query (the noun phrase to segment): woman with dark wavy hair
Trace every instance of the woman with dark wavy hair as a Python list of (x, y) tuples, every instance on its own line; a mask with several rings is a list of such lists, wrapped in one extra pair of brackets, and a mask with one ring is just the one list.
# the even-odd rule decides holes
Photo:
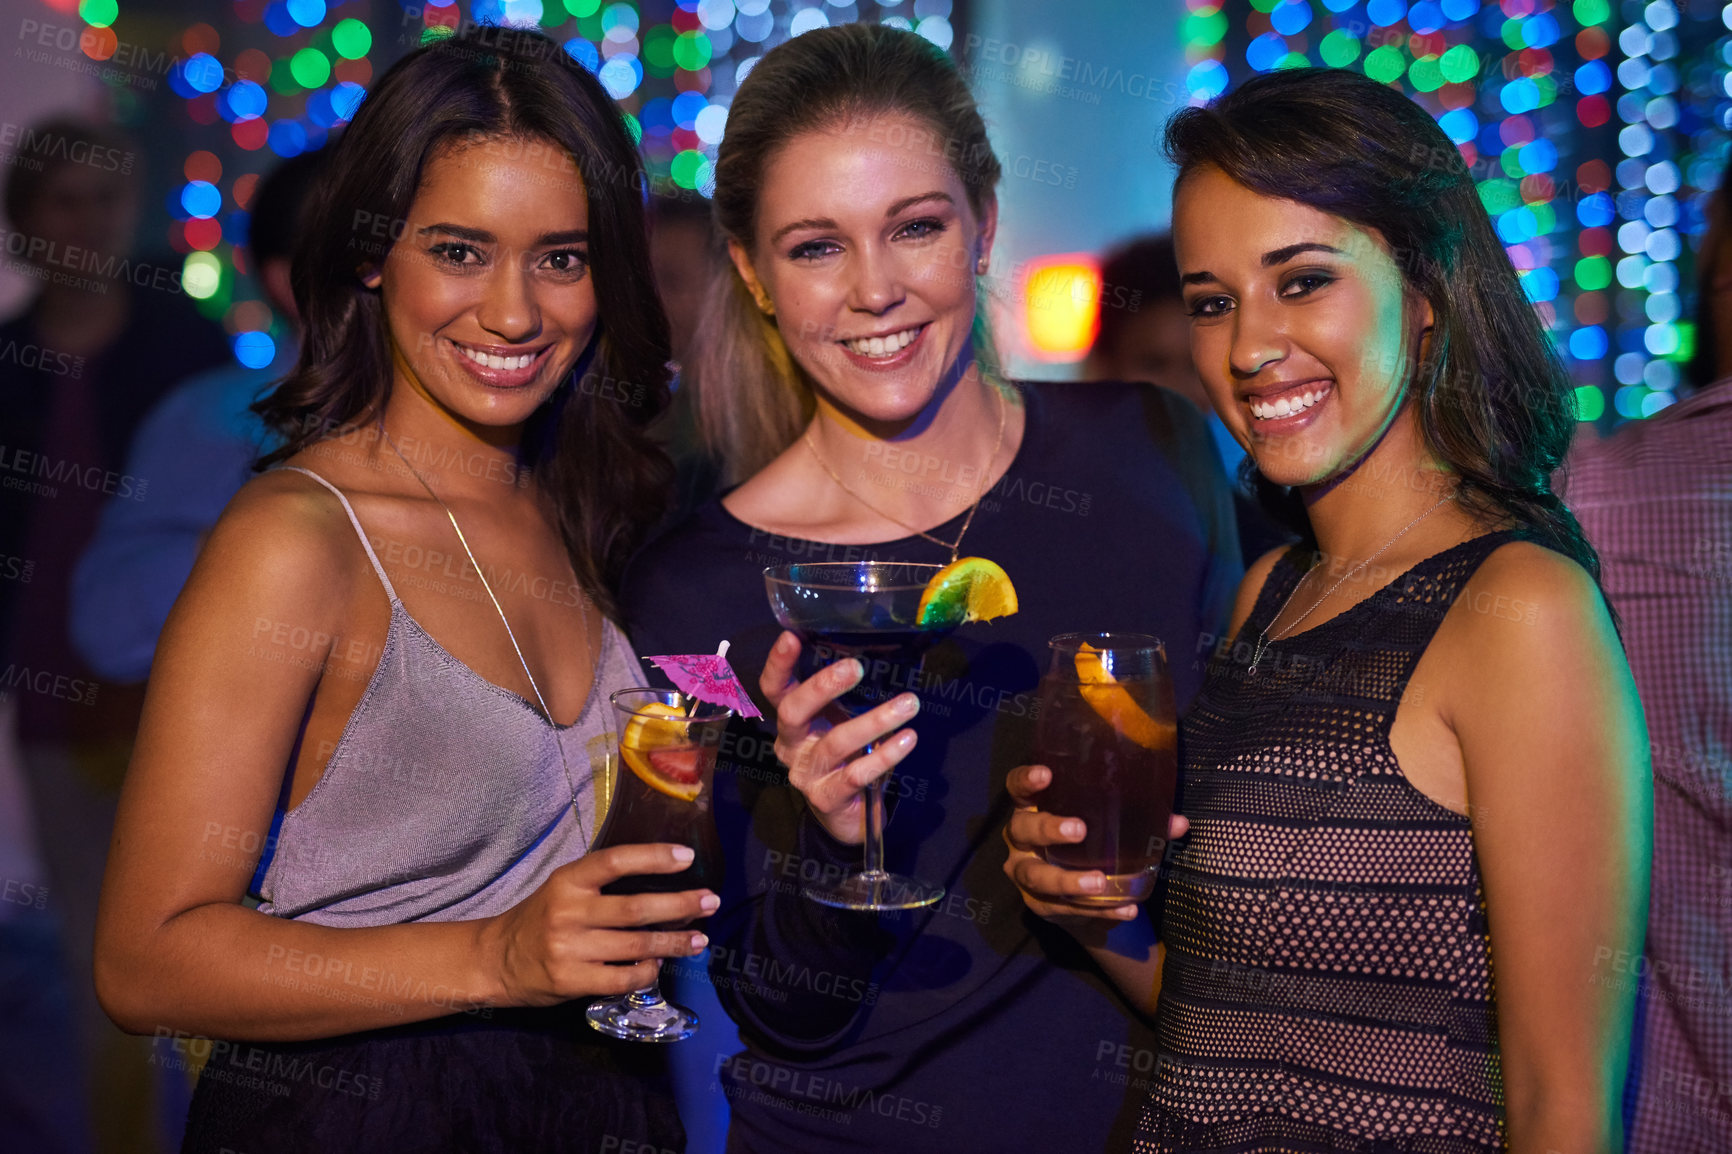
[(715, 905), (707, 891), (616, 898), (598, 890), (622, 874), (678, 871), (691, 853), (665, 844), (587, 852), (605, 804), (591, 766), (614, 745), (607, 693), (642, 681), (633, 652), (612, 619), (612, 580), (661, 502), (669, 468), (642, 430), (666, 400), (667, 327), (648, 272), (639, 160), (614, 105), (588, 73), (539, 33), (484, 28), (412, 53), (383, 76), (336, 147), (293, 273), (306, 338), (298, 368), (260, 408), (286, 441), (218, 523), (164, 631), (114, 839), (98, 931), (96, 982), (105, 1008), (125, 1029), (236, 1040), (190, 1045), (206, 1061), (189, 1122), (187, 1149), (594, 1149), (609, 1134), (624, 1148), (678, 1148), (684, 1133), (649, 1053), (588, 1031), (574, 999), (644, 986), (660, 958), (697, 952), (703, 936), (642, 928), (690, 921)]
[[(1158, 1013), (1159, 1044), (1136, 1146), (1139, 1151), (1550, 1151), (1603, 1154), (1622, 1149), (1620, 1107), (1635, 989), (1618, 968), (1640, 954), (1647, 889), (1650, 797), (1644, 722), (1588, 543), (1548, 483), (1573, 433), (1568, 381), (1477, 198), (1469, 171), (1429, 116), (1397, 91), (1346, 71), (1299, 69), (1256, 78), (1208, 107), (1178, 113), (1166, 136), (1176, 166), (1175, 232), (1197, 366), (1219, 415), (1249, 452), (1264, 492), (1282, 498), (1307, 540), (1250, 566), (1228, 633), (1181, 728), (1188, 841), (1172, 860), (1162, 921), (1163, 959), (1138, 965), (1096, 951), (1127, 991)], [(1090, 916), (1069, 901), (1096, 886), (1094, 875), (1048, 867), (1032, 851), (1082, 834), (1037, 806), (1050, 771), (1026, 766), (1016, 772), (1010, 872), (1033, 910), (1086, 934)]]

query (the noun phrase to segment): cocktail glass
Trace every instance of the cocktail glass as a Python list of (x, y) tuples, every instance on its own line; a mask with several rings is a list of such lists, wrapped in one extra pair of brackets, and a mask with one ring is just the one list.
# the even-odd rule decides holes
[[(765, 569), (768, 598), (778, 623), (799, 635), (802, 645), (799, 674), (803, 680), (840, 659), (859, 658), (865, 674), (859, 682), (836, 702), (849, 716), (862, 714), (913, 686), (926, 651), (950, 634), (956, 622), (922, 628), (918, 623), (918, 609), (928, 583), (942, 565), (865, 561), (798, 563)], [(864, 869), (804, 889), (805, 896), (827, 906), (858, 910), (900, 910), (928, 906), (943, 898), (945, 887), (891, 872), (884, 868), (884, 775), (865, 789)]]
[(1041, 683), (1035, 757), (1051, 771), (1051, 782), (1039, 801), (1044, 811), (1085, 820), (1088, 830), (1082, 843), (1047, 846), (1043, 855), (1049, 863), (1077, 870), (1100, 870), (1107, 878), (1102, 893), (1070, 901), (1105, 909), (1144, 900), (1151, 894), (1165, 850), (1177, 773), (1174, 693), (1161, 641), (1145, 634), (1075, 634), (1051, 638), (1049, 668)]
[[(672, 691), (638, 688), (618, 691), (609, 696), (619, 734), (618, 764), (606, 820), (593, 848), (660, 842), (679, 844), (695, 851), (691, 866), (675, 874), (631, 874), (603, 887), (603, 894), (667, 893), (701, 888), (720, 889), (723, 862), (713, 816), (713, 774), (723, 733), (733, 711)], [(614, 1038), (669, 1043), (691, 1036), (698, 1028), (697, 1014), (662, 997), (657, 980), (627, 995), (594, 1000), (585, 1012), (591, 1027)], [(656, 930), (678, 929), (682, 922), (647, 927)]]

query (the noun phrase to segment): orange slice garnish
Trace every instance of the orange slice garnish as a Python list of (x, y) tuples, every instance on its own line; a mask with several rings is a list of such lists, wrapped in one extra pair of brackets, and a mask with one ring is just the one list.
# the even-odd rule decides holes
[(1075, 659), (1081, 694), (1098, 715), (1104, 719), (1121, 735), (1144, 748), (1152, 750), (1172, 748), (1176, 742), (1176, 725), (1160, 723), (1152, 718), (1132, 696), (1125, 686), (1116, 680), (1101, 659), (1099, 650), (1085, 642), (1081, 644)]
[(660, 792), (683, 801), (695, 800), (703, 790), (697, 750), (689, 740), (685, 715), (678, 709), (661, 702), (652, 702), (632, 717), (621, 737), (620, 748), (623, 762), (644, 782)]

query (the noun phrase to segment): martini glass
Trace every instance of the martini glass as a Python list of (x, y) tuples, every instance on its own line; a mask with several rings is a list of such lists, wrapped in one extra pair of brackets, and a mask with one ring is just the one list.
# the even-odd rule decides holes
[[(701, 888), (721, 889), (722, 858), (712, 808), (713, 775), (722, 736), (733, 711), (671, 691), (637, 687), (612, 693), (610, 699), (619, 733), (619, 760), (604, 828), (593, 846), (598, 850), (618, 845), (669, 842), (693, 849), (692, 865), (677, 873), (630, 874), (602, 887), (603, 894), (669, 893)], [(667, 1043), (690, 1037), (699, 1027), (696, 1013), (663, 999), (656, 978), (647, 987), (622, 996), (594, 1000), (585, 1011), (591, 1027), (614, 1038)], [(652, 930), (677, 930), (679, 922), (645, 927)]]
[[(805, 679), (836, 661), (856, 657), (865, 671), (861, 681), (838, 698), (837, 705), (851, 717), (862, 714), (909, 688), (927, 651), (954, 630), (955, 621), (924, 628), (918, 624), (918, 608), (928, 582), (943, 566), (875, 561), (789, 564), (765, 569), (767, 594), (776, 620), (801, 638), (800, 678)], [(929, 906), (944, 897), (944, 887), (887, 871), (884, 867), (884, 775), (865, 788), (864, 866), (861, 871), (803, 889), (806, 897), (827, 906), (857, 910), (901, 910)]]

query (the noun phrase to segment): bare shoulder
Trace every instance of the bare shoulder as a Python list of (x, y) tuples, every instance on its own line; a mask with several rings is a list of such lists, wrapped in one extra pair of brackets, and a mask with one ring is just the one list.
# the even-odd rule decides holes
[(1452, 613), (1459, 630), (1492, 652), (1507, 654), (1529, 646), (1555, 647), (1573, 635), (1583, 635), (1581, 641), (1616, 639), (1603, 597), (1590, 574), (1575, 560), (1537, 543), (1519, 540), (1501, 545), (1490, 554), (1460, 592)]
[(1283, 545), (1270, 550), (1262, 555), (1249, 566), (1238, 590), (1228, 629), (1229, 636), (1236, 636), (1254, 607), (1260, 592), (1281, 557), (1287, 553), (1291, 546)]
[(307, 604), (335, 597), (348, 589), (358, 564), (366, 564), (347, 516), (334, 495), (309, 477), (286, 470), (272, 470), (249, 481), (232, 500), (216, 524), (193, 572), (194, 588), (220, 583), (236, 589), (274, 590)]
[(1501, 546), (1491, 553), (1460, 591), (1434, 643), (1442, 659), (1439, 670), (1445, 683), (1440, 709), (1460, 733), (1480, 726), (1533, 725), (1540, 713), (1576, 716), (1614, 711), (1612, 698), (1623, 692), (1629, 679), (1627, 662), (1610, 613), (1591, 575), (1577, 561), (1532, 542), (1516, 541)]

